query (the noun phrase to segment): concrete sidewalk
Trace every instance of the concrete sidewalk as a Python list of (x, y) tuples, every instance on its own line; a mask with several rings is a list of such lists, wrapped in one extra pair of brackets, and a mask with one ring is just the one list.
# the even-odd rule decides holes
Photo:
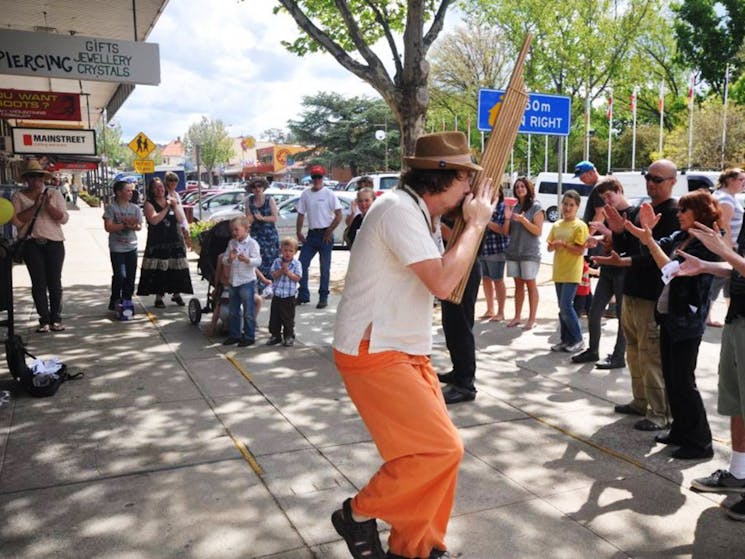
[[(14, 269), (16, 325), (33, 354), (61, 357), (71, 371), (84, 370), (84, 379), (64, 384), (53, 399), (31, 399), (15, 390), (4, 360), (0, 364), (0, 389), (12, 389), (11, 401), (0, 406), (0, 558), (214, 558), (341, 559), (350, 556), (329, 522), (330, 514), (379, 467), (380, 459), (333, 366), (329, 341), (348, 254), (335, 251), (330, 306), (320, 311), (308, 304), (297, 309), (297, 344), (291, 348), (265, 347), (268, 308), (261, 310), (257, 347), (227, 349), (206, 334), (208, 316), (195, 328), (181, 307), (152, 310), (152, 297), (139, 302), (136, 320), (122, 323), (111, 319), (106, 309), (111, 271), (100, 208), (72, 213), (66, 232), (64, 333), (37, 334), (26, 269)], [(716, 415), (716, 371), (721, 330), (708, 331), (701, 346), (697, 375), (715, 437), (715, 459), (702, 462), (672, 461), (669, 449), (654, 443), (652, 434), (632, 430), (633, 418), (613, 414), (612, 405), (629, 400), (630, 384), (627, 370), (602, 371), (570, 363), (569, 356), (547, 350), (558, 338), (555, 295), (548, 266), (541, 273), (539, 325), (529, 333), (485, 321), (477, 325), (479, 395), (475, 401), (449, 408), (467, 446), (447, 542), (466, 559), (671, 557), (742, 558), (745, 524), (728, 520), (719, 504), (735, 502), (738, 497), (690, 492), (690, 480), (729, 465), (729, 420)], [(433, 360), (439, 371), (450, 367), (441, 331), (436, 323)], [(196, 295), (204, 304), (207, 284), (197, 276), (195, 256), (191, 254)], [(600, 352), (611, 349), (616, 320), (608, 320)], [(714, 315), (725, 314), (720, 302)], [(485, 310), (481, 299), (476, 314)]]

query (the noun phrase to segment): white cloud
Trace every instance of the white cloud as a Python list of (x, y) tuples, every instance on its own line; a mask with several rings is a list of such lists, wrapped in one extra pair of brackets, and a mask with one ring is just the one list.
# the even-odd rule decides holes
[(160, 86), (138, 86), (114, 118), (121, 124), (125, 141), (142, 130), (156, 142), (164, 143), (184, 134), (189, 126), (204, 115), (211, 119), (221, 119), (234, 135), (252, 135), (258, 138), (268, 128), (286, 128), (287, 121), (297, 116), (301, 108), (302, 97), (322, 91), (333, 91), (348, 96), (362, 95), (377, 96), (377, 92), (342, 67), (327, 53), (317, 53), (300, 58), (286, 51), (279, 41), (294, 39), (299, 34), (294, 21), (286, 14), (272, 15), (275, 0), (215, 0), (207, 4), (199, 0), (171, 0), (147, 41), (160, 44), (161, 82)]

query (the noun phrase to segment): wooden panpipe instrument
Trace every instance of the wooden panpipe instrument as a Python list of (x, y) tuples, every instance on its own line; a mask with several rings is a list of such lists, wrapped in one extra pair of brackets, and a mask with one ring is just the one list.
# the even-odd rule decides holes
[[(520, 126), (529, 97), (525, 89), (523, 77), (523, 68), (532, 39), (532, 35), (528, 34), (525, 38), (517, 60), (514, 67), (507, 87), (500, 101), (492, 127), (492, 131), (484, 150), (480, 164), (484, 168), (475, 175), (473, 183), (476, 188), (480, 188), (484, 178), (491, 178), (494, 183), (500, 183)], [(447, 300), (455, 304), (460, 303), (472, 268), (478, 255), (478, 246), (475, 250), (471, 262), (464, 276)], [(450, 240), (451, 244), (462, 233), (466, 225), (461, 212), (456, 217)]]

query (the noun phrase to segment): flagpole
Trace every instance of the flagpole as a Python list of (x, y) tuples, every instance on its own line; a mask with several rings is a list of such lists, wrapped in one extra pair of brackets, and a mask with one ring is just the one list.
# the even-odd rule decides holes
[(584, 157), (585, 161), (589, 159), (590, 142), (590, 96), (589, 91), (586, 94), (585, 119), (585, 136)]
[(467, 140), (469, 147), (471, 144), (471, 119), (470, 115), (468, 115), (467, 120)]
[(692, 161), (693, 139), (693, 126), (694, 104), (695, 71), (691, 73), (691, 78), (688, 95), (689, 97), (689, 120), (688, 143), (688, 151), (687, 168), (691, 168)]
[(632, 171), (635, 171), (636, 143), (637, 114), (637, 100), (638, 86), (634, 86), (631, 99), (632, 101), (632, 137), (632, 144), (631, 167)]
[(612, 143), (613, 121), (613, 96), (612, 89), (609, 89), (608, 107), (607, 111), (608, 123), (608, 148), (607, 165), (607, 169), (606, 173), (609, 174), (611, 173), (612, 158)]
[(527, 138), (527, 177), (531, 176), (531, 141), (532, 135), (528, 133)]
[(729, 64), (726, 65), (725, 76), (724, 94), (723, 103), (723, 116), (722, 137), (721, 160), (721, 168), (724, 169), (725, 157), (726, 140), (727, 122), (727, 114), (728, 92), (729, 70)]
[(549, 136), (545, 134), (544, 139), (544, 172), (548, 172), (548, 158), (549, 140)]
[(664, 109), (664, 82), (661, 82), (660, 87), (659, 109), (660, 115), (660, 127), (659, 138), (658, 157), (662, 157), (663, 151), (663, 143)]

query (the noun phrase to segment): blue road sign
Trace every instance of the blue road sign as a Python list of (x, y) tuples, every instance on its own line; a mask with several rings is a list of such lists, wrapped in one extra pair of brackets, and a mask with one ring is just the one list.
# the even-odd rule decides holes
[[(570, 129), (571, 101), (570, 97), (535, 93), (530, 93), (525, 112), (518, 133), (568, 136)], [(483, 89), (479, 90), (478, 108), (478, 128), (482, 131), (491, 131), (493, 122), (500, 105), (504, 90)]]

